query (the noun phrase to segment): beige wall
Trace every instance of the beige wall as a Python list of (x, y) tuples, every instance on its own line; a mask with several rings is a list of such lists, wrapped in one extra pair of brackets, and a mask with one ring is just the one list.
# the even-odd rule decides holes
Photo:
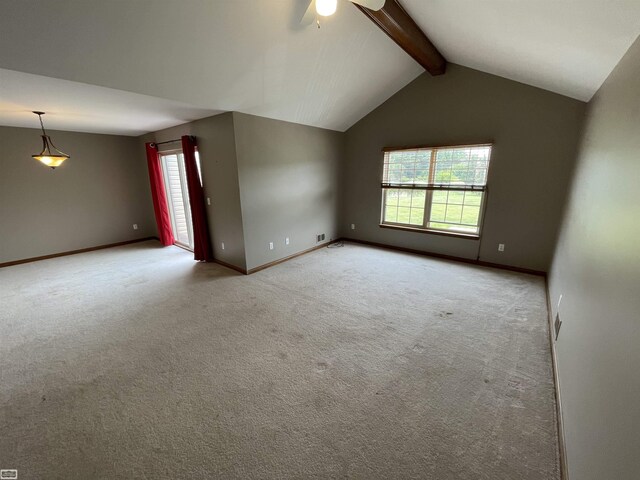
[[(432, 77), (425, 73), (347, 131), (347, 153), (342, 188), (343, 203), (340, 232), (343, 236), (436, 253), (543, 271), (549, 267), (556, 239), (568, 184), (571, 177), (585, 104), (553, 93), (456, 65), (450, 65), (445, 76)], [(385, 229), (380, 228), (382, 148), (389, 146), (434, 145), (451, 145), (490, 142), (494, 144), (488, 182), (488, 202), (481, 241)], [(507, 245), (502, 254), (497, 250), (498, 242)], [(356, 230), (350, 230), (350, 224), (356, 224)]]
[[(208, 220), (215, 258), (243, 269), (246, 269), (246, 260), (240, 198), (233, 118), (232, 113), (225, 113), (139, 137), (143, 143), (152, 141), (159, 142), (178, 139), (183, 135), (196, 135), (201, 164), (204, 194), (211, 199), (211, 205), (207, 206)], [(181, 144), (179, 142), (160, 146), (161, 149), (181, 148)], [(223, 241), (226, 249), (220, 248)], [(144, 156), (144, 150), (139, 154)]]
[[(344, 155), (344, 134), (328, 130), (238, 113), (233, 113), (234, 119), (243, 220), (248, 270), (318, 245), (316, 234), (325, 234), (326, 241), (337, 238), (338, 198), (339, 189), (338, 184), (339, 169)], [(291, 240), (289, 245), (284, 244), (286, 236)], [(275, 245), (273, 250), (268, 249), (270, 241)]]
[[(146, 163), (137, 153), (137, 141), (133, 137), (54, 131), (49, 132), (56, 145), (72, 157), (54, 171), (33, 159), (31, 155), (41, 150), (40, 130), (0, 126), (0, 263), (81, 249), (156, 235)], [(138, 224), (139, 230), (133, 230), (133, 223)]]
[[(549, 266), (573, 165), (585, 104), (555, 94), (452, 64), (447, 74), (439, 77), (421, 76), (351, 128), (346, 134), (238, 113), (226, 113), (140, 137), (134, 149), (114, 156), (136, 164), (137, 183), (144, 183), (144, 197), (136, 200), (146, 217), (137, 223), (149, 223), (150, 205), (146, 167), (140, 141), (162, 141), (190, 134), (198, 136), (205, 192), (212, 202), (208, 209), (215, 258), (249, 270), (316, 245), (316, 235), (324, 232), (328, 239), (343, 236), (432, 252), (545, 271)], [(494, 147), (490, 171), (488, 202), (481, 241), (379, 228), (380, 204), (381, 149), (385, 146), (459, 144), (493, 141)], [(136, 139), (88, 134), (87, 138), (119, 139), (112, 148), (88, 149), (102, 152), (123, 151)], [(64, 143), (64, 134), (57, 141), (73, 151), (73, 142)], [(497, 252), (497, 243), (506, 243), (505, 253)], [(155, 226), (144, 227), (139, 232), (155, 232)], [(20, 155), (28, 159), (34, 144)], [(66, 251), (76, 243), (60, 243)], [(274, 243), (274, 250), (268, 250), (269, 241)], [(284, 237), (290, 237), (290, 245), (285, 245)], [(134, 206), (130, 215), (139, 215)], [(109, 174), (118, 176), (119, 168)], [(83, 134), (65, 134), (82, 138)]]
[(640, 464), (640, 222), (640, 40), (637, 40), (596, 95), (590, 104), (573, 187), (550, 277), (551, 301), (554, 316), (561, 294), (560, 317), (563, 322), (556, 346), (569, 472), (572, 480), (639, 479)]
[[(338, 132), (233, 112), (229, 112), (140, 137), (143, 142), (172, 140), (186, 134), (195, 135), (198, 141), (205, 194), (213, 202), (208, 208), (210, 226), (215, 259), (249, 270), (300, 252), (317, 245), (316, 235), (324, 233), (327, 240), (337, 238), (339, 166), (344, 156), (344, 134)], [(162, 148), (176, 148), (177, 143)], [(287, 236), (290, 241), (289, 245), (284, 244)], [(221, 249), (221, 242), (225, 242), (225, 250)], [(271, 241), (275, 249), (268, 249)]]

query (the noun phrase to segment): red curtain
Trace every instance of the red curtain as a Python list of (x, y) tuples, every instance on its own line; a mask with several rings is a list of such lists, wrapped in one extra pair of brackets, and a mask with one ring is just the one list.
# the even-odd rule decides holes
[(195, 158), (196, 140), (194, 136), (182, 136), (181, 139), (186, 171), (186, 174), (193, 227), (194, 245), (194, 258), (198, 261), (213, 261), (212, 249), (209, 232), (204, 194)]
[(174, 240), (169, 213), (168, 205), (164, 185), (157, 145), (153, 143), (146, 143), (146, 151), (149, 173), (153, 202), (160, 242), (166, 246), (174, 244)]

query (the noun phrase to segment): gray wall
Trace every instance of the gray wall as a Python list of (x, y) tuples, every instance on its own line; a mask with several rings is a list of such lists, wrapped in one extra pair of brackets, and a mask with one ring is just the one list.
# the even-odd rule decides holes
[[(215, 258), (245, 270), (246, 262), (238, 177), (238, 169), (236, 157), (233, 117), (232, 113), (225, 113), (139, 137), (142, 142), (161, 142), (169, 140), (178, 139), (183, 135), (196, 135), (201, 163), (204, 194), (211, 199), (211, 205), (207, 207), (209, 225)], [(160, 146), (161, 150), (180, 148), (180, 142)], [(221, 242), (225, 242), (225, 250), (221, 248)]]
[[(316, 235), (322, 233), (326, 234), (326, 241), (337, 238), (338, 217), (339, 171), (344, 154), (344, 134), (338, 132), (238, 113), (233, 113), (234, 119), (243, 220), (247, 260), (247, 268), (251, 269), (318, 245)], [(285, 246), (285, 237), (290, 237), (290, 244)], [(274, 250), (269, 250), (269, 242), (274, 242)]]
[[(553, 93), (456, 65), (450, 65), (446, 75), (434, 77), (422, 75), (347, 131), (347, 163), (343, 180), (343, 205), (340, 230), (342, 236), (430, 252), (480, 260), (547, 272), (552, 257), (567, 189), (572, 173), (585, 104)], [(380, 228), (382, 148), (392, 146), (433, 145), (451, 145), (494, 142), (488, 182), (489, 194), (481, 241)], [(497, 252), (498, 243), (507, 244), (504, 253)], [(356, 230), (349, 229), (352, 223), (356, 225)]]
[[(30, 157), (41, 150), (40, 130), (8, 127), (0, 127), (0, 143), (2, 150), (0, 157), (0, 263), (81, 249), (156, 235), (146, 163), (137, 153), (137, 141), (133, 137), (54, 131), (48, 132), (57, 146), (72, 156), (60, 167), (53, 171)], [(133, 230), (133, 223), (138, 223), (139, 230)]]
[(551, 301), (554, 316), (561, 293), (560, 317), (563, 323), (556, 347), (570, 479), (576, 480), (637, 479), (640, 471), (640, 285), (640, 132), (640, 40), (637, 40), (590, 103), (576, 174), (550, 277)]

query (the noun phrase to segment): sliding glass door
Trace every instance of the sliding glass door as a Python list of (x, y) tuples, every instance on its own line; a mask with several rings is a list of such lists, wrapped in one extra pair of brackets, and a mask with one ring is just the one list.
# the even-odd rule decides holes
[(172, 228), (176, 244), (193, 251), (193, 231), (189, 198), (185, 169), (184, 158), (183, 154), (181, 150), (160, 152), (160, 154), (166, 193), (169, 206)]

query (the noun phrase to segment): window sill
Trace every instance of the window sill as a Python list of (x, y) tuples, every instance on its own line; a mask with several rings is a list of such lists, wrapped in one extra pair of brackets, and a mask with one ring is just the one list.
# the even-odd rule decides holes
[(410, 227), (398, 225), (384, 224), (378, 225), (382, 228), (386, 228), (405, 231), (420, 233), (439, 235), (451, 237), (468, 239), (473, 240), (479, 240), (479, 234), (468, 234), (457, 232), (447, 232), (440, 230), (427, 229)]

